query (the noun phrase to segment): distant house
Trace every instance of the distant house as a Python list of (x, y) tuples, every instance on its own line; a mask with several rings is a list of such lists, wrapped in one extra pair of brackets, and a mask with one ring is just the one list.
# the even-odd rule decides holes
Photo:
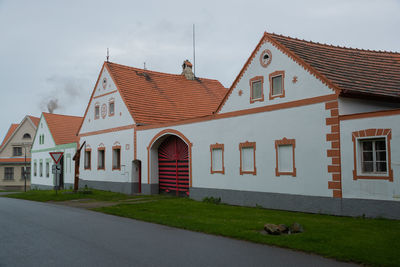
[(79, 131), (80, 143), (86, 142), (86, 150), (81, 160), (80, 171), (81, 185), (128, 193), (141, 192), (148, 194), (162, 192), (184, 195), (197, 199), (212, 196), (221, 198), (223, 202), (242, 205), (259, 205), (269, 208), (343, 215), (362, 215), (400, 218), (400, 54), (339, 47), (311, 42), (275, 34), (265, 33), (228, 91), (218, 81), (194, 77), (190, 62), (184, 61), (182, 75), (167, 74), (105, 62), (102, 68), (88, 105)]
[(57, 184), (62, 188), (69, 188), (73, 187), (74, 179), (75, 166), (72, 159), (77, 149), (78, 142), (78, 138), (76, 134), (82, 120), (81, 117), (47, 113), (42, 113), (32, 146), (31, 177), (32, 177), (31, 186), (32, 189), (52, 189), (56, 184), (55, 176), (52, 172), (52, 167), (54, 163), (49, 153), (52, 152), (63, 152), (63, 156), (61, 159), (61, 173), (59, 181)]
[(25, 116), (23, 120), (20, 123), (11, 125), (3, 141), (0, 146), (0, 189), (7, 189), (11, 190), (15, 189), (19, 190), (24, 188), (25, 184), (25, 178), (24, 174), (25, 166), (27, 171), (26, 182), (29, 189), (30, 181), (30, 167), (31, 155), (30, 151), (33, 139), (39, 120), (40, 119), (32, 116)]

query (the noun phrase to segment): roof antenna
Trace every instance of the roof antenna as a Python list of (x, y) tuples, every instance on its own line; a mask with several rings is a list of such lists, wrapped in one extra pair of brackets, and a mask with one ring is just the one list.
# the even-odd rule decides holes
[(193, 24), (193, 69), (194, 77), (196, 77), (195, 72), (195, 68), (196, 64), (194, 63), (196, 63), (195, 58), (195, 24)]
[(109, 48), (107, 48), (107, 52), (106, 61), (109, 62)]
[(144, 70), (146, 70), (146, 62), (144, 62)]

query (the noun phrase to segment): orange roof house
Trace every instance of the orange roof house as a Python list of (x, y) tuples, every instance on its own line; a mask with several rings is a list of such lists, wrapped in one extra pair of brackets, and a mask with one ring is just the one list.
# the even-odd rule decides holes
[(61, 166), (61, 177), (57, 185), (63, 187), (67, 185), (72, 186), (74, 177), (74, 165), (72, 159), (77, 149), (78, 142), (77, 131), (82, 121), (82, 117), (48, 113), (43, 112), (39, 122), (39, 126), (36, 132), (32, 148), (32, 158), (31, 162), (32, 170), (32, 180), (31, 187), (36, 188), (47, 189), (54, 188), (56, 179), (48, 179), (54, 175), (50, 172), (51, 167), (54, 163), (50, 154), (52, 152), (62, 152), (63, 156), (60, 162)]
[[(24, 185), (24, 179), (23, 172), (19, 169), (24, 167), (25, 163), (29, 163), (31, 160), (31, 156), (30, 152), (34, 134), (37, 128), (39, 118), (27, 115), (19, 124), (11, 124), (0, 146), (0, 188), (13, 189), (21, 189)], [(29, 185), (29, 170), (28, 168), (27, 184)]]

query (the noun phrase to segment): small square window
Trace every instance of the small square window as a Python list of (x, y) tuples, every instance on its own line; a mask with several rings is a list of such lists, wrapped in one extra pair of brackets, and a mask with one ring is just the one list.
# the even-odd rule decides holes
[(239, 144), (240, 156), (240, 174), (251, 174), (256, 175), (256, 166), (255, 155), (256, 143), (254, 142), (245, 142)]
[(103, 148), (99, 148), (98, 153), (98, 169), (103, 169), (104, 171), (105, 167), (105, 149)]
[(257, 76), (251, 79), (250, 80), (250, 103), (253, 103), (257, 101), (262, 101), (264, 100), (263, 87), (263, 76)]
[(22, 147), (13, 147), (13, 156), (22, 156)]
[(4, 170), (4, 180), (14, 180), (14, 168), (12, 167), (5, 167)]
[(273, 77), (272, 80), (272, 96), (281, 95), (283, 90), (282, 85), (282, 77), (280, 74), (279, 76)]
[(270, 87), (270, 91), (269, 98), (270, 100), (275, 98), (278, 97), (283, 97), (285, 96), (284, 83), (284, 71), (275, 71), (269, 75)]
[(39, 176), (42, 177), (43, 177), (43, 164), (41, 161), (39, 164)]
[(50, 166), (49, 162), (46, 162), (46, 177), (49, 177), (50, 175), (50, 167), (48, 166)]
[(97, 105), (95, 107), (95, 119), (99, 119), (100, 115), (100, 107), (101, 106)]
[(120, 170), (121, 168), (121, 151), (120, 147), (113, 147), (113, 162), (112, 169), (115, 170)]
[(110, 102), (109, 103), (109, 116), (113, 116), (115, 112), (115, 105), (114, 101)]
[(391, 161), (390, 142), (392, 134), (391, 129), (367, 129), (358, 131), (352, 132), (352, 136), (354, 155), (354, 161), (353, 180), (362, 179), (380, 179), (393, 181), (393, 171), (391, 167)]
[(220, 173), (224, 174), (225, 169), (224, 166), (224, 144), (217, 144), (219, 143), (211, 145), (210, 144), (211, 160), (211, 166), (210, 168), (211, 174), (216, 173)]
[(87, 149), (88, 150), (85, 150), (84, 167), (84, 169), (91, 169), (91, 150)]
[(275, 140), (276, 158), (276, 167), (275, 172), (276, 176), (285, 175), (290, 175), (294, 177), (296, 176), (295, 159), (295, 139), (290, 139), (284, 138), (280, 140)]

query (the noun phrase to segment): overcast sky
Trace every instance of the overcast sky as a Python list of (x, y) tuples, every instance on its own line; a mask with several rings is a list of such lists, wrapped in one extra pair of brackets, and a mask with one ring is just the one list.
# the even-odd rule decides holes
[(3, 139), (11, 123), (19, 123), (27, 114), (39, 117), (42, 111), (47, 111), (46, 103), (53, 98), (57, 98), (59, 106), (55, 113), (83, 116), (87, 104), (106, 54), (107, 46), (110, 50), (110, 61), (142, 68), (145, 61), (148, 69), (162, 72), (180, 73), (183, 59), (192, 60), (192, 25), (196, 24), (196, 76), (218, 79), (225, 87), (229, 87), (265, 31), (330, 44), (366, 49), (400, 51), (400, 0), (358, 1), (347, 0), (273, 1), (230, 0), (226, 1), (209, 0), (193, 1), (154, 1), (150, 0), (142, 1), (83, 1), (0, 0), (0, 89), (1, 95), (0, 114), (0, 138)]

